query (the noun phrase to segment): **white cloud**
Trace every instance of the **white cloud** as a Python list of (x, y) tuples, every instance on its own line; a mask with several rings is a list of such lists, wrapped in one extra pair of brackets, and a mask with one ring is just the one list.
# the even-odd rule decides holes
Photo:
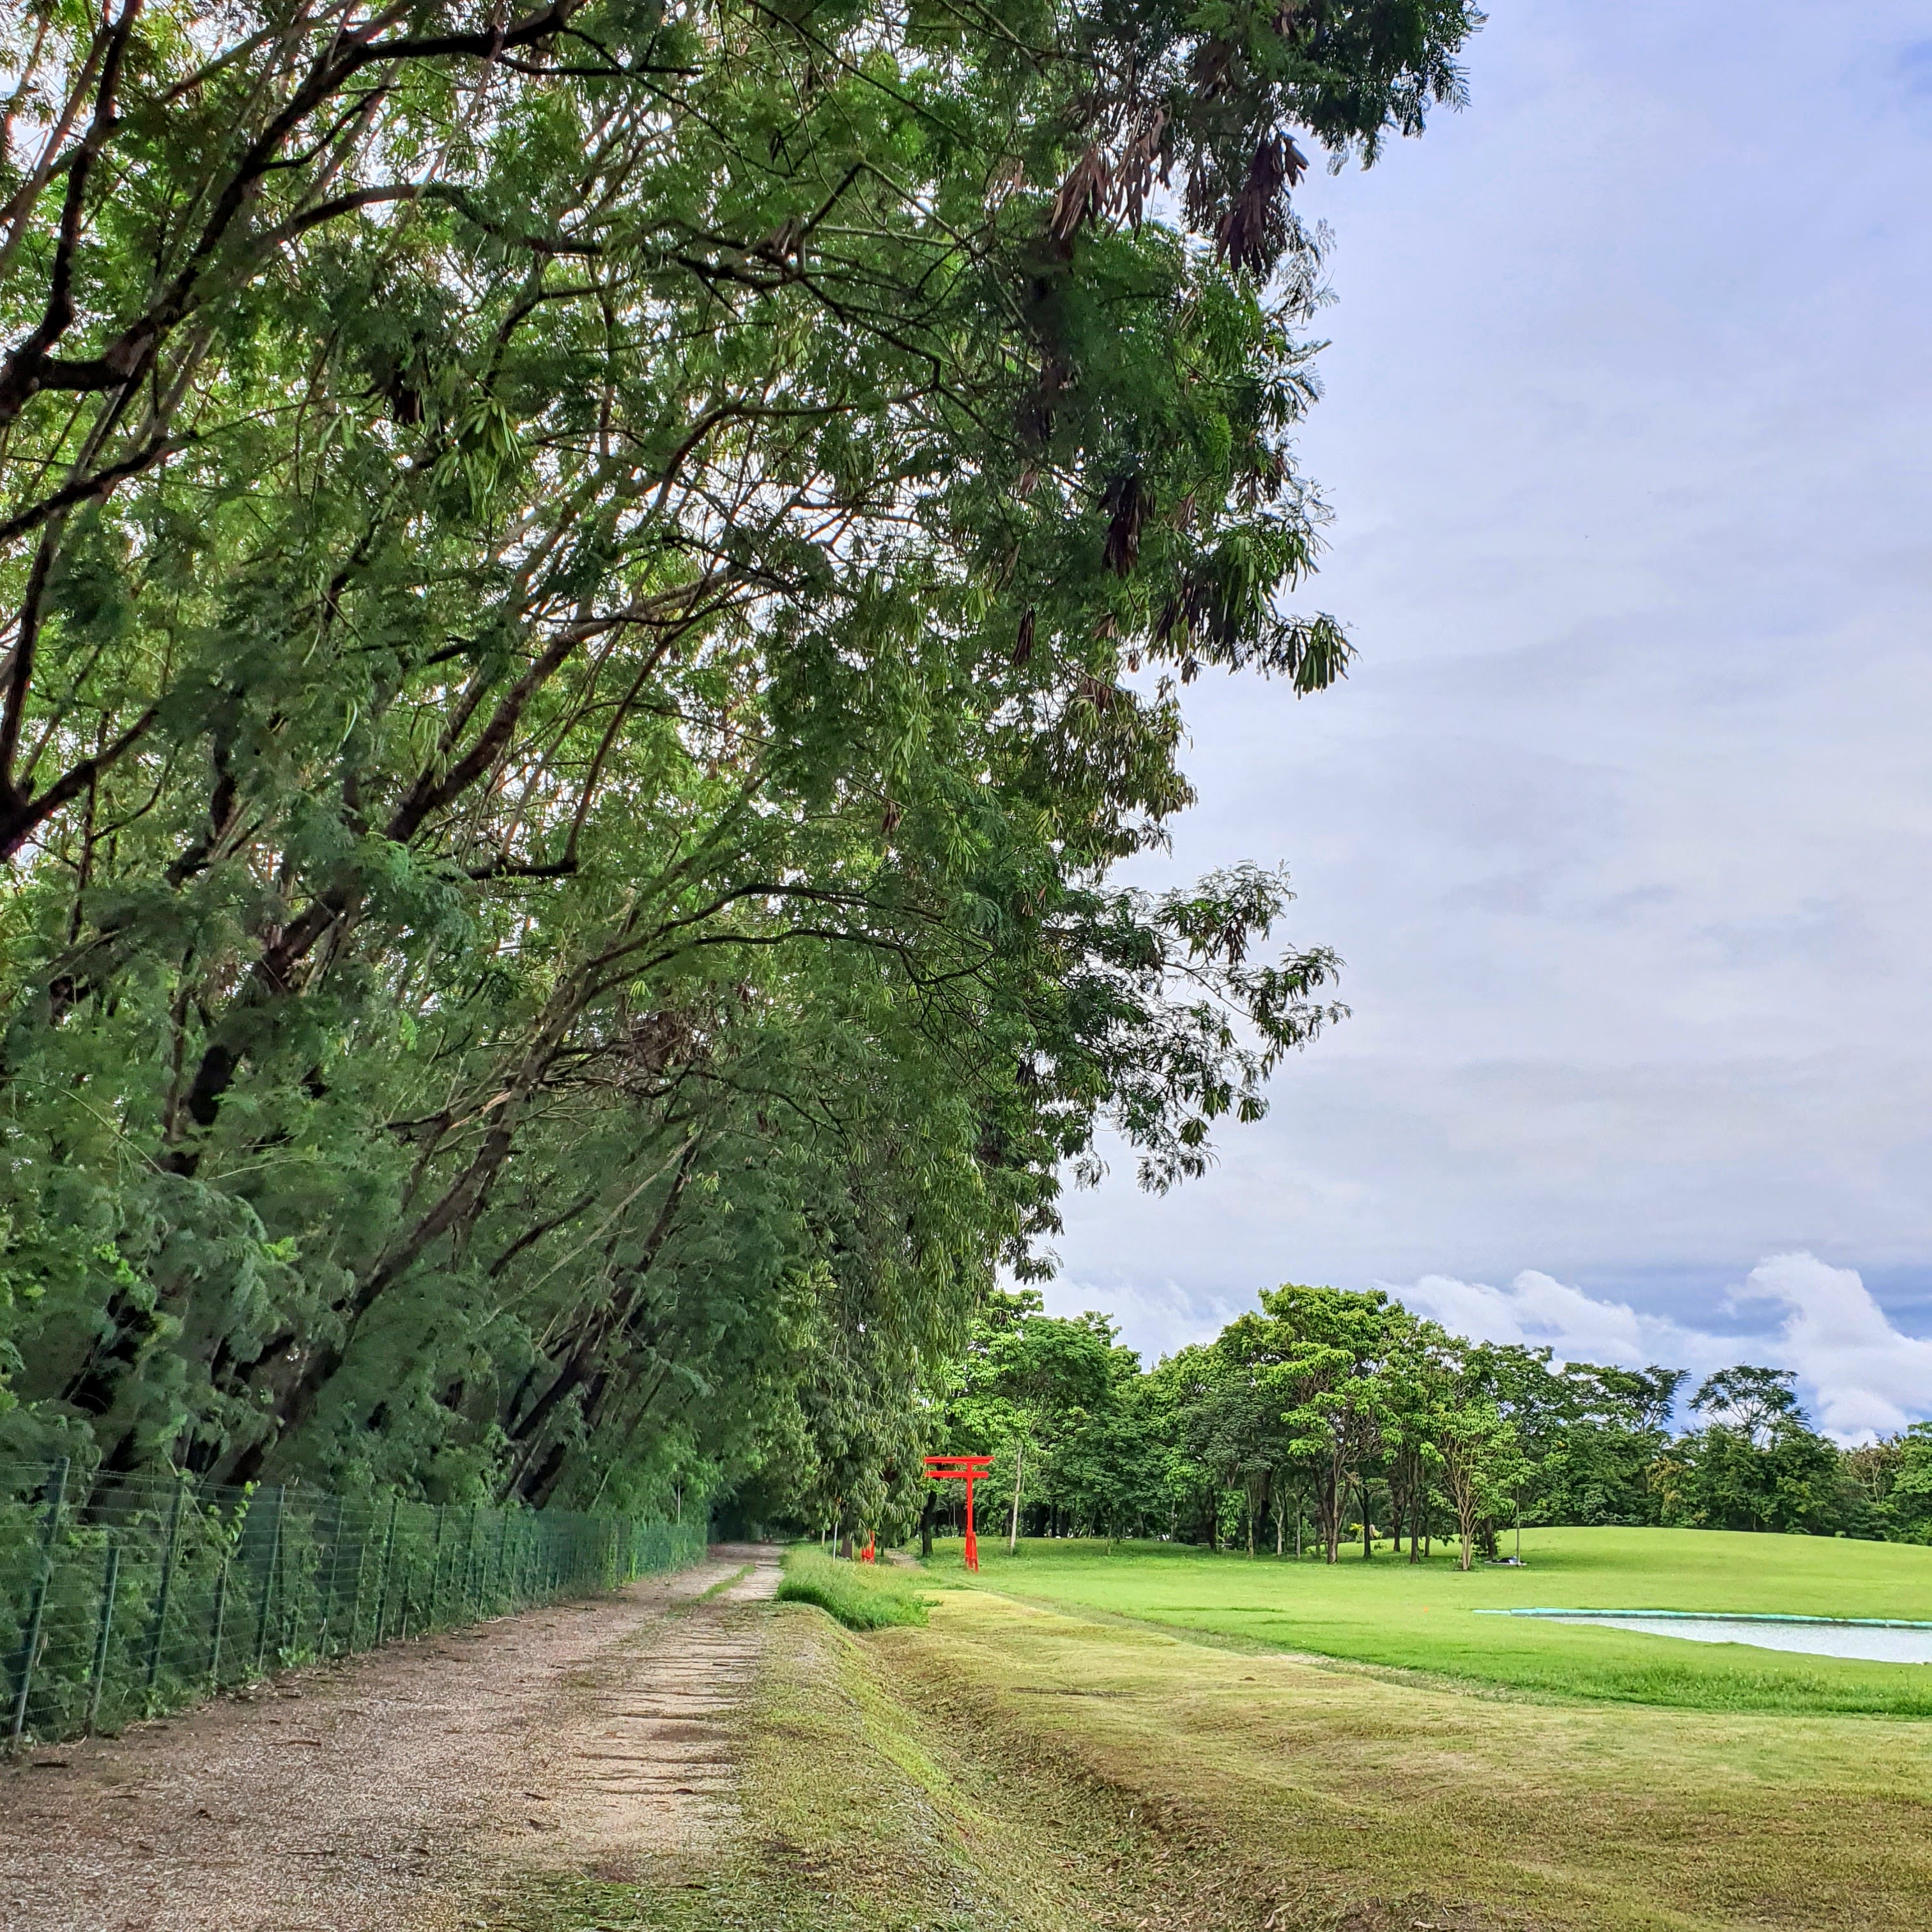
[(1932, 1340), (1908, 1336), (1894, 1328), (1855, 1270), (1830, 1267), (1808, 1252), (1774, 1256), (1761, 1262), (1731, 1300), (1736, 1309), (1768, 1303), (1785, 1310), (1772, 1365), (1791, 1368), (1816, 1395), (1818, 1420), (1828, 1432), (1849, 1438), (1893, 1431), (1932, 1413)]
[(1741, 1315), (1767, 1307), (1783, 1311), (1783, 1321), (1773, 1330), (1726, 1336), (1692, 1328), (1614, 1300), (1600, 1299), (1534, 1270), (1519, 1273), (1506, 1289), (1432, 1274), (1407, 1286), (1382, 1283), (1408, 1306), (1470, 1340), (1550, 1347), (1558, 1361), (1591, 1360), (1636, 1367), (1654, 1362), (1688, 1369), (1699, 1377), (1722, 1365), (1745, 1360), (1792, 1370), (1820, 1427), (1846, 1442), (1895, 1430), (1932, 1413), (1932, 1341), (1908, 1336), (1894, 1327), (1855, 1270), (1831, 1267), (1807, 1252), (1767, 1257), (1726, 1300), (1728, 1311)]
[(1468, 1340), (1551, 1347), (1559, 1360), (1588, 1360), (1634, 1367), (1657, 1363), (1704, 1372), (1737, 1359), (1735, 1341), (1692, 1330), (1665, 1317), (1641, 1312), (1624, 1302), (1597, 1298), (1538, 1270), (1519, 1272), (1506, 1290), (1435, 1274), (1424, 1276), (1411, 1287), (1382, 1283), (1408, 1306)]
[[(1148, 1341), (1214, 1329), (1206, 1310), (1286, 1278), (1350, 1287), (1441, 1273), (1507, 1285), (1524, 1262), (1670, 1315), (1734, 1360), (1797, 1312), (1775, 1299), (1726, 1307), (1751, 1258), (1807, 1251), (1854, 1267), (1906, 1325), (1932, 1330), (1932, 768), (1924, 756), (1932, 658), (1922, 647), (1932, 578), (1932, 365), (1918, 346), (1932, 293), (1932, 121), (1924, 0), (1874, 0), (1838, 10), (1822, 58), (1815, 5), (1767, 0), (1739, 35), (1722, 8), (1637, 0), (1624, 7), (1498, 7), (1469, 49), (1473, 104), (1366, 171), (1310, 178), (1304, 211), (1336, 228), (1323, 400), (1298, 439), (1337, 514), (1322, 575), (1297, 601), (1342, 616), (1364, 653), (1345, 686), (1304, 704), (1287, 684), (1208, 676), (1188, 688), (1189, 767), (1201, 800), (1136, 876), (1163, 885), (1244, 857), (1290, 862), (1301, 896), (1285, 937), (1334, 946), (1354, 1017), (1283, 1068), (1268, 1120), (1220, 1135), (1221, 1165), (1171, 1196), (1139, 1195), (1126, 1157), (1100, 1191), (1070, 1198), (1061, 1250), (1076, 1281), (1186, 1293), (1146, 1316)], [(1612, 1306), (1570, 1310), (1589, 1353), (1649, 1358), (1652, 1335)], [(1796, 124), (1834, 161), (1794, 198), (1777, 155), (1778, 130)], [(1903, 1391), (1858, 1370), (1855, 1384), (1898, 1409)], [(1712, 113), (1716, 98), (1758, 103), (1751, 118)], [(1522, 1320), (1537, 1299), (1502, 1289)]]
[(1191, 1293), (1172, 1280), (1143, 1284), (1120, 1277), (1104, 1283), (1092, 1280), (1062, 1276), (1042, 1284), (1047, 1312), (1065, 1318), (1093, 1309), (1104, 1311), (1114, 1321), (1124, 1342), (1137, 1350), (1148, 1366), (1191, 1343), (1209, 1340), (1244, 1310), (1226, 1298)]

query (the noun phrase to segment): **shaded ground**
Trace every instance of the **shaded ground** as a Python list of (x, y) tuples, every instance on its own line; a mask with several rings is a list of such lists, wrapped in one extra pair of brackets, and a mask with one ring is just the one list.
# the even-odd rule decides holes
[(0, 1926), (7, 1932), (457, 1932), (535, 1866), (631, 1876), (638, 1859), (702, 1855), (730, 1817), (732, 1765), (726, 1718), (753, 1675), (765, 1623), (740, 1606), (776, 1587), (776, 1552), (720, 1546), (702, 1567), (587, 1604), (559, 1606), (284, 1678), (254, 1694), (107, 1739), (41, 1750), (0, 1776)]

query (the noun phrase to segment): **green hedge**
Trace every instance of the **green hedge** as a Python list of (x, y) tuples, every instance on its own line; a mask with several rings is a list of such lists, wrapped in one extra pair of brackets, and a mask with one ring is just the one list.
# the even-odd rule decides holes
[(63, 1466), (0, 1467), (0, 1656), (5, 1669), (0, 1748), (121, 1726), (278, 1670), (374, 1648), (386, 1641), (614, 1588), (640, 1574), (682, 1567), (703, 1557), (705, 1525), (650, 1523), (560, 1511), (435, 1506), (389, 1497), (346, 1498), (299, 1488), (205, 1486), (185, 1478), (82, 1477)]

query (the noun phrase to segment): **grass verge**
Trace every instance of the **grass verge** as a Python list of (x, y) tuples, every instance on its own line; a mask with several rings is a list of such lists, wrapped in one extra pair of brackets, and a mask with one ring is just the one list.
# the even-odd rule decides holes
[(1099, 1857), (1093, 1844), (1060, 1846), (1055, 1862), (1044, 1858), (1041, 1814), (952, 1753), (941, 1728), (904, 1702), (878, 1654), (814, 1606), (790, 1601), (746, 1612), (772, 1621), (758, 1678), (743, 1718), (736, 1814), (710, 1849), (602, 1862), (581, 1872), (533, 1871), (487, 1924), (493, 1932), (1123, 1932), (1133, 1921), (1097, 1910), (1079, 1873)]
[(896, 1626), (924, 1625), (928, 1616), (926, 1581), (919, 1573), (829, 1558), (812, 1547), (794, 1547), (784, 1557), (784, 1574), (777, 1592), (779, 1600), (814, 1604), (849, 1629), (867, 1632)]
[[(603, 1862), (582, 1871), (532, 1873), (488, 1920), (488, 1932), (1407, 1932), (1418, 1916), (1348, 1916), (1315, 1908), (1286, 1916), (1264, 1862), (1245, 1859), (1206, 1821), (1160, 1817), (1143, 1798), (1088, 1772), (1069, 1754), (1021, 1734), (992, 1735), (977, 1699), (925, 1673), (932, 1634), (902, 1624), (868, 1637), (852, 1635), (814, 1606), (790, 1601), (743, 1612), (772, 1619), (758, 1683), (743, 1718), (736, 1818), (710, 1850)], [(1444, 1916), (1422, 1922), (1484, 1932), (1516, 1922)]]
[[(1210, 1647), (1142, 1624), (1102, 1622), (979, 1590), (944, 1592), (927, 1631), (890, 1631), (873, 1640), (913, 1703), (968, 1714), (977, 1735), (1037, 1785), (1101, 1790), (1153, 1829), (1142, 1868), (1182, 1852), (1223, 1871), (1250, 1918), (1231, 1909), (1228, 1924), (1534, 1927), (1555, 1932), (1854, 1932), (1932, 1926), (1932, 1737), (1922, 1724), (1874, 1718), (1699, 1712), (1574, 1701), (1546, 1705), (1429, 1680), (1406, 1681), (1282, 1654)], [(1147, 1922), (1164, 1926), (1155, 1892)]]
[(723, 1595), (752, 1574), (754, 1565), (747, 1563), (710, 1585), (691, 1600), (694, 1604), (708, 1603)]

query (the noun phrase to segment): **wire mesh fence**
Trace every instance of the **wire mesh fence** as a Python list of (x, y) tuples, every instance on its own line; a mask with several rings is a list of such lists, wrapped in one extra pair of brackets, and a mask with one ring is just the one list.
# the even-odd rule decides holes
[(109, 1730), (286, 1668), (569, 1597), (591, 1594), (703, 1556), (705, 1526), (646, 1522), (560, 1511), (437, 1506), (388, 1498), (350, 1498), (299, 1488), (205, 1486), (185, 1477), (84, 1476), (64, 1464), (0, 1466), (0, 1658), (6, 1662), (0, 1750)]

